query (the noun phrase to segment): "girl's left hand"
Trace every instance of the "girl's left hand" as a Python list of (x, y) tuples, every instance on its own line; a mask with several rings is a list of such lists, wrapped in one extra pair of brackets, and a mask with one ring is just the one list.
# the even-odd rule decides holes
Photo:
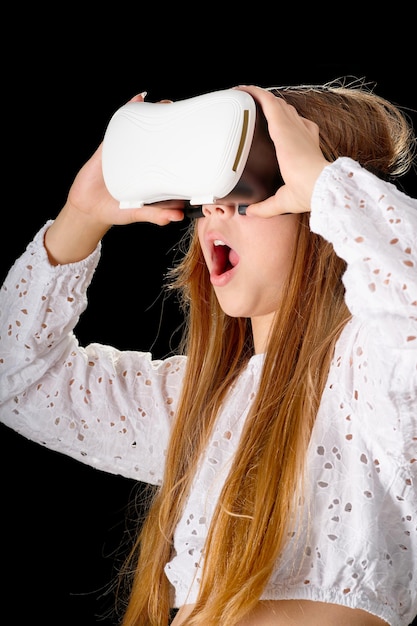
[(294, 107), (267, 90), (256, 86), (241, 86), (237, 88), (247, 92), (255, 99), (262, 109), (267, 121), (269, 133), (274, 143), (281, 174), (285, 184), (278, 189), (275, 195), (263, 201), (249, 206), (247, 211), (248, 215), (267, 217), (285, 213), (300, 213), (310, 211), (311, 199), (315, 183), (322, 171), (329, 163), (325, 158), (321, 150), (319, 142), (319, 128), (317, 124), (300, 116)]

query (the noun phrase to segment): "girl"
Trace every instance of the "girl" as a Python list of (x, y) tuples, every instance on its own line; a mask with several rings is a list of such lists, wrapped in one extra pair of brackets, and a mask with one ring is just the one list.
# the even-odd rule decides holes
[(172, 607), (177, 609), (174, 626), (291, 626), (295, 624), (330, 626), (407, 626), (417, 614), (417, 404), (417, 202), (385, 179), (405, 174), (413, 162), (415, 142), (411, 127), (399, 109), (357, 83), (272, 89), (240, 86), (256, 99), (266, 116), (284, 183), (272, 197), (240, 213), (234, 204), (203, 205), (201, 218), (191, 222), (189, 247), (172, 273), (172, 287), (180, 290), (187, 322), (182, 353), (154, 362), (148, 353), (122, 352), (105, 345), (80, 346), (73, 331), (86, 304), (86, 293), (99, 259), (101, 240), (112, 225), (146, 221), (161, 225), (183, 219), (182, 203), (175, 201), (121, 211), (103, 183), (99, 148), (77, 175), (61, 213), (46, 223), (10, 271), (1, 293), (1, 420), (29, 438), (100, 469), (157, 485), (156, 495), (125, 568), (129, 591), (122, 626), (167, 625)]

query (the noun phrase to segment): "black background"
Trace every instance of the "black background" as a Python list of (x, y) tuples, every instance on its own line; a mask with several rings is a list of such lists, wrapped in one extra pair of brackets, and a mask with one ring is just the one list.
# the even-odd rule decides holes
[[(352, 38), (361, 39), (360, 54), (342, 60), (332, 44), (320, 55), (315, 47), (317, 34), (308, 43), (282, 22), (276, 32), (254, 38), (251, 21), (242, 30), (212, 19), (203, 36), (196, 15), (188, 27), (172, 12), (172, 17), (158, 7), (151, 19), (127, 13), (114, 24), (109, 12), (105, 29), (99, 19), (86, 21), (82, 7), (73, 15), (67, 7), (60, 15), (24, 14), (25, 25), (34, 27), (25, 37), (14, 23), (14, 41), (4, 65), (3, 86), (3, 178), (1, 244), (1, 281), (10, 265), (46, 219), (54, 217), (63, 204), (73, 177), (101, 140), (112, 113), (135, 94), (147, 89), (149, 101), (184, 98), (239, 84), (275, 85), (322, 82), (347, 75), (365, 79), (376, 84), (376, 92), (408, 108), (416, 121), (417, 99), (406, 54), (400, 63), (387, 43), (377, 52), (363, 49), (363, 33), (359, 28)], [(14, 623), (39, 622), (43, 624), (112, 625), (115, 621), (98, 617), (111, 607), (113, 597), (102, 595), (113, 578), (118, 548), (126, 534), (126, 508), (136, 486), (132, 481), (99, 472), (44, 449), (1, 427), (2, 525), (2, 605), (15, 613)], [(101, 263), (89, 292), (90, 305), (77, 330), (81, 343), (96, 341), (112, 344), (122, 349), (150, 349), (160, 358), (176, 345), (181, 319), (173, 300), (162, 298), (161, 288), (166, 268), (171, 263), (183, 226), (174, 224), (164, 228), (148, 225), (113, 228), (105, 238)], [(410, 175), (405, 179), (406, 190), (417, 197), (416, 180)], [(292, 31), (292, 42), (284, 44), (278, 34), (284, 27)], [(297, 49), (302, 52), (302, 61), (295, 61)], [(178, 27), (170, 29), (171, 17)]]

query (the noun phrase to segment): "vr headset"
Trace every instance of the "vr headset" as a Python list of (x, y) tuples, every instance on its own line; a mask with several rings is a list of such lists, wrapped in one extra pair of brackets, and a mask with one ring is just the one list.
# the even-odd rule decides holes
[(218, 202), (246, 205), (263, 200), (272, 195), (283, 184), (278, 165), (274, 145), (269, 135), (264, 115), (252, 96), (242, 90), (226, 89), (171, 103), (132, 102), (121, 107), (111, 118), (103, 138), (102, 164), (104, 180), (109, 193), (119, 202), (120, 208), (133, 208), (166, 200), (178, 199), (186, 201), (185, 209)]

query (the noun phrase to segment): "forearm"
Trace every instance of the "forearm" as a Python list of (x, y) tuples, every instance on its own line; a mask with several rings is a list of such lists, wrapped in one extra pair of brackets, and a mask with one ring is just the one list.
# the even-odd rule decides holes
[[(388, 324), (392, 324), (389, 316), (395, 315), (397, 328), (400, 318), (415, 325), (415, 303), (417, 296), (417, 284), (415, 271), (416, 255), (417, 200), (404, 195), (393, 184), (385, 183), (350, 159), (340, 158), (326, 170), (318, 181), (313, 197), (310, 227), (332, 243), (337, 254), (347, 262), (348, 266), (343, 279), (346, 289), (346, 301), (352, 314), (376, 320), (376, 315)], [(392, 336), (391, 330), (387, 327), (387, 336)]]
[(46, 229), (52, 226), (52, 222), (48, 222), (37, 234), (20, 258), (16, 260), (9, 272), (0, 291), (0, 352), (2, 356), (0, 360), (0, 403), (9, 399), (22, 392), (42, 376), (44, 371), (54, 363), (61, 359), (70, 333), (86, 306), (86, 291), (90, 283), (100, 257), (100, 246), (87, 258), (74, 265), (60, 265), (53, 267), (48, 261), (43, 242)]

